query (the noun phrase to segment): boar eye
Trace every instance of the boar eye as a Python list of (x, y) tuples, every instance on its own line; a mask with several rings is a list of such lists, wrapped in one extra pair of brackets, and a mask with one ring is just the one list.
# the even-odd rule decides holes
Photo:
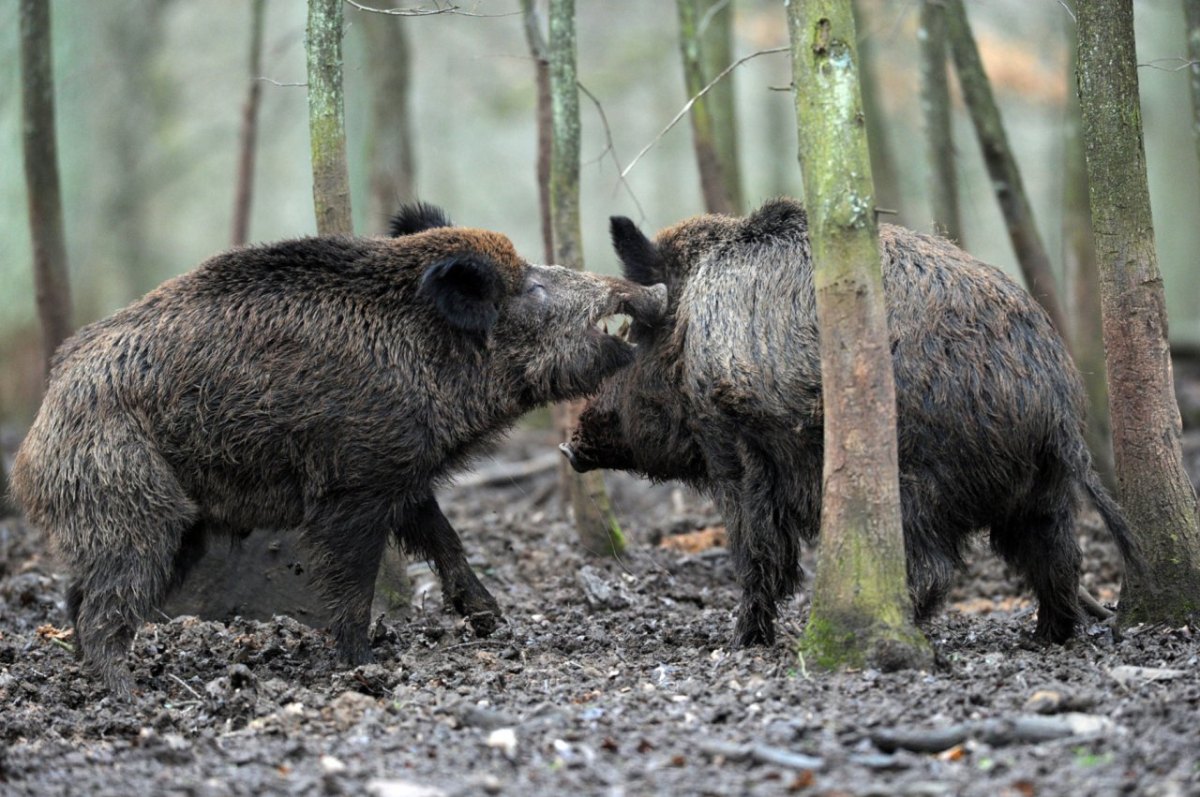
[(531, 298), (542, 302), (548, 298), (548, 292), (544, 285), (538, 282), (531, 282), (525, 290), (525, 294)]

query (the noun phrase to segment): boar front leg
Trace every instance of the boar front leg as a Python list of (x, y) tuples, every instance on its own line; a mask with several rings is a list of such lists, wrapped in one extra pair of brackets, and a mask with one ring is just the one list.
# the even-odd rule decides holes
[(313, 555), (311, 564), (317, 586), (324, 596), (331, 613), (330, 628), (335, 640), (339, 657), (352, 666), (373, 662), (373, 657), (368, 638), (368, 629), (375, 582), (388, 534), (402, 514), (394, 499), (355, 493), (338, 495), (335, 499), (324, 499), (307, 510), (302, 537)]
[(772, 460), (751, 443), (740, 441), (736, 444), (737, 459), (728, 461), (717, 498), (726, 522), (730, 549), (742, 591), (733, 643), (739, 647), (774, 644), (775, 624), (779, 601), (793, 594), (800, 585), (799, 540), (788, 509), (783, 503), (785, 480)]
[(397, 533), (398, 542), (410, 553), (430, 561), (442, 582), (444, 601), (469, 621), (476, 635), (483, 637), (492, 633), (502, 615), (496, 600), (479, 581), (467, 561), (459, 536), (442, 512), (434, 496), (428, 495), (409, 513), (403, 526)]

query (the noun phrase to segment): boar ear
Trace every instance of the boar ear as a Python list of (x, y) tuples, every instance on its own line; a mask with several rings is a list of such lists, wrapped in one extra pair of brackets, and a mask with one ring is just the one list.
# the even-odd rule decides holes
[(427, 268), (421, 280), (419, 293), (431, 300), (442, 316), (453, 326), (463, 331), (486, 336), (499, 315), (498, 304), (503, 294), (503, 285), (494, 265), (490, 260), (473, 254), (465, 254), (451, 257)]
[(622, 264), (625, 277), (631, 281), (643, 285), (654, 285), (664, 282), (663, 258), (656, 245), (645, 236), (629, 218), (620, 216), (610, 217), (610, 227), (613, 246)]
[(389, 221), (389, 232), (392, 237), (399, 237), (416, 233), (435, 228), (453, 226), (442, 208), (423, 202), (403, 205)]

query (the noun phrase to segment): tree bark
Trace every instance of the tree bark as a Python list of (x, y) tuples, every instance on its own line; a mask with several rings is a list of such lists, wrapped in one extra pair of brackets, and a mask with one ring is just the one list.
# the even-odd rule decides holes
[(71, 305), (67, 259), (63, 233), (62, 204), (57, 158), (50, 8), (48, 0), (21, 0), (19, 8), (24, 162), (37, 308), (42, 328), (44, 378), (48, 380), (53, 353), (71, 331)]
[(1193, 129), (1198, 158), (1200, 158), (1200, 0), (1183, 0), (1187, 37), (1190, 84), (1193, 108)]
[(921, 0), (919, 41), (921, 45), (921, 100), (925, 123), (930, 166), (929, 189), (934, 228), (938, 232), (961, 246), (963, 242), (952, 126), (952, 117), (948, 86), (945, 13), (942, 0)]
[(947, 31), (960, 84), (1009, 235), (1016, 256), (1028, 288), (1050, 316), (1052, 322), (1064, 339), (1068, 339), (1068, 331), (1055, 283), (1050, 261), (1038, 232), (1017, 164), (1010, 148), (1002, 120), (965, 14), (962, 0), (944, 0)]
[(346, 149), (342, 79), (342, 50), (343, 8), (341, 0), (309, 0), (306, 36), (309, 119), (313, 176), (313, 193), (318, 235), (351, 234), (352, 228)]
[[(1115, 490), (1116, 482), (1112, 451), (1111, 430), (1095, 245), (1093, 240), (1088, 194), (1088, 180), (1084, 155), (1078, 94), (1072, 90), (1068, 95), (1064, 123), (1063, 271), (1063, 284), (1067, 305), (1066, 310), (1075, 360), (1082, 374), (1089, 402), (1087, 442), (1097, 469), (1108, 488)], [(1068, 65), (1073, 83), (1077, 60), (1076, 36), (1071, 30)]]
[[(537, 151), (536, 174), (543, 245), (543, 258), (545, 263), (554, 263), (554, 249), (550, 199), (550, 179), (552, 144), (552, 127), (549, 54), (534, 0), (521, 0), (521, 5), (527, 43), (535, 65)], [(562, 477), (565, 486), (568, 477), (564, 469)]]
[(1123, 624), (1142, 622), (1184, 623), (1200, 612), (1200, 521), (1195, 493), (1182, 464), (1180, 415), (1174, 392), (1163, 286), (1156, 255), (1144, 152), (1134, 36), (1132, 0), (1090, 0), (1076, 5), (1078, 28), (1078, 80), (1094, 236), (1100, 270), (1101, 294), (1118, 495), (1148, 562), (1146, 572), (1128, 571), (1122, 592), (1120, 619)]
[[(696, 100), (689, 113), (693, 134), (693, 144), (700, 176), (705, 207), (708, 212), (730, 214), (735, 212), (731, 197), (728, 192), (723, 168), (718, 149), (711, 98), (707, 95)], [(701, 51), (700, 33), (698, 29), (701, 0), (676, 0), (680, 27), (680, 45), (683, 64), (687, 97), (696, 97), (707, 83)]]
[[(863, 36), (858, 46), (861, 95), (867, 129), (868, 145), (877, 207), (891, 208), (902, 216), (903, 204), (895, 160), (892, 148), (889, 144), (887, 118), (880, 104), (875, 56), (876, 36)], [(864, 18), (862, 0), (854, 0), (853, 5), (857, 19), (861, 22)]]
[(235, 199), (232, 238), (232, 244), (236, 246), (244, 244), (248, 239), (256, 150), (258, 112), (261, 98), (261, 69), (265, 0), (253, 0), (251, 8), (251, 20), (249, 62), (249, 79), (247, 93), (243, 106), (239, 146), (239, 161)]
[(370, 120), (366, 138), (366, 156), (369, 173), (369, 190), (367, 216), (369, 224), (382, 230), (399, 205), (416, 200), (414, 146), (414, 133), (410, 114), (411, 50), (408, 31), (410, 21), (398, 16), (373, 13), (360, 13), (357, 20), (357, 27), (362, 31), (366, 48), (367, 68), (372, 85)]
[[(555, 263), (572, 268), (583, 269), (583, 260), (579, 193), (580, 167), (580, 126), (578, 92), (576, 73), (575, 18), (574, 0), (549, 0), (549, 74), (551, 101), (551, 146), (549, 191)], [(570, 473), (568, 487), (577, 530), (583, 547), (590, 553), (616, 555), (624, 550), (624, 538), (608, 498), (601, 470), (584, 474)], [(582, 401), (567, 404), (567, 411), (559, 413), (563, 440), (567, 440), (567, 431), (577, 423)]]
[[(737, 115), (734, 79), (731, 73), (708, 92), (709, 106), (711, 108), (715, 146), (725, 189), (733, 213), (739, 214), (745, 211), (739, 155), (739, 138), (737, 130)], [(699, 17), (700, 52), (705, 83), (710, 82), (735, 60), (733, 27), (734, 13), (734, 0), (700, 0)]]
[(788, 11), (800, 152), (813, 257), (823, 385), (825, 458), (818, 568), (803, 646), (822, 667), (875, 665), (890, 668), (928, 665), (932, 661), (927, 642), (913, 624), (911, 602), (907, 590), (898, 478), (895, 389), (883, 295), (868, 144), (860, 95), (854, 21), (849, 4), (838, 0), (790, 0)]

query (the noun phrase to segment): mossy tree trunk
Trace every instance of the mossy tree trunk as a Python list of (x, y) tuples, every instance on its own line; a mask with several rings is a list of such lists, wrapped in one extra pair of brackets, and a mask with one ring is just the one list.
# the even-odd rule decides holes
[(1200, 524), (1196, 496), (1182, 464), (1180, 415), (1174, 392), (1163, 284), (1157, 263), (1143, 143), (1134, 34), (1132, 0), (1091, 0), (1076, 5), (1078, 28), (1078, 81), (1094, 237), (1099, 268), (1118, 495), (1148, 562), (1147, 572), (1127, 572), (1121, 596), (1121, 623), (1144, 622), (1183, 623), (1200, 613)]
[(248, 239), (256, 150), (258, 112), (261, 98), (261, 67), (263, 34), (265, 10), (265, 0), (253, 0), (251, 7), (251, 16), (248, 87), (243, 107), (239, 146), (239, 161), (232, 230), (232, 244), (236, 246), (246, 243)]
[[(539, 215), (543, 241), (543, 258), (546, 263), (554, 262), (554, 248), (550, 201), (550, 177), (552, 142), (552, 128), (550, 78), (548, 48), (534, 0), (520, 0), (527, 43), (535, 66), (537, 151), (536, 174), (539, 202)], [(563, 475), (564, 484), (567, 477), (564, 470)]]
[(342, 0), (309, 0), (306, 34), (309, 118), (314, 204), (318, 235), (352, 234), (351, 207), (347, 164), (342, 81), (342, 54), (343, 8)]
[[(881, 106), (882, 99), (878, 77), (878, 67), (876, 56), (878, 36), (866, 34), (860, 36), (858, 47), (861, 96), (867, 128), (869, 150), (877, 207), (892, 209), (902, 218), (904, 205), (893, 149), (890, 144), (887, 118)], [(859, 0), (853, 0), (853, 7), (859, 29), (865, 28), (866, 10), (867, 4)]]
[(410, 112), (410, 92), (412, 61), (408, 28), (413, 22), (399, 15), (360, 12), (355, 18), (355, 26), (361, 31), (366, 51), (367, 69), (371, 85), (371, 106), (365, 146), (369, 181), (367, 217), (371, 229), (385, 229), (387, 221), (400, 205), (416, 199), (415, 181), (414, 134)]
[(895, 387), (887, 332), (868, 145), (859, 85), (855, 27), (850, 5), (842, 0), (790, 0), (788, 11), (800, 153), (813, 254), (823, 384), (825, 461), (818, 568), (803, 648), (821, 666), (879, 666), (889, 668), (929, 665), (931, 657), (927, 641), (912, 623), (912, 607), (907, 588), (898, 478)]
[[(1083, 377), (1088, 399), (1087, 442), (1098, 471), (1110, 490), (1116, 487), (1111, 438), (1111, 428), (1101, 316), (1099, 282), (1088, 195), (1088, 182), (1081, 130), (1080, 110), (1077, 92), (1071, 91), (1068, 95), (1064, 121), (1063, 269), (1063, 286), (1074, 357)], [(1069, 33), (1069, 84), (1073, 84), (1077, 59), (1076, 34), (1072, 29)]]
[(945, 12), (941, 0), (921, 0), (919, 39), (920, 43), (921, 101), (925, 124), (930, 166), (929, 189), (933, 222), (935, 230), (961, 246), (963, 242), (952, 126), (952, 116), (948, 85)]
[(962, 0), (942, 0), (945, 10), (947, 32), (961, 89), (973, 122), (988, 173), (991, 179), (1016, 257), (1029, 290), (1041, 304), (1064, 339), (1068, 339), (1068, 329), (1047, 252), (1037, 229), (1018, 166), (1008, 141), (1002, 119), (967, 19)]
[[(730, 214), (736, 213), (734, 199), (731, 194), (725, 173), (727, 166), (722, 160), (718, 139), (715, 102), (711, 91), (695, 101), (690, 111), (694, 149), (696, 155), (705, 207), (708, 212)], [(685, 87), (688, 97), (696, 97), (712, 78), (706, 73), (706, 60), (703, 54), (702, 32), (699, 27), (705, 10), (711, 3), (707, 0), (676, 0), (680, 29), (680, 45), (684, 71)]]
[[(579, 189), (580, 173), (580, 124), (578, 90), (576, 73), (575, 18), (574, 0), (550, 0), (548, 57), (551, 104), (551, 151), (549, 181), (550, 211), (555, 263), (572, 268), (583, 269), (583, 260)], [(624, 538), (610, 503), (601, 470), (583, 474), (569, 472), (567, 490), (574, 513), (576, 528), (583, 546), (589, 553), (616, 555), (624, 549)], [(559, 414), (560, 426), (565, 442), (567, 433), (576, 423), (582, 402), (572, 402)]]
[(1188, 57), (1190, 62), (1189, 71), (1193, 110), (1193, 129), (1198, 157), (1200, 157), (1200, 0), (1183, 0), (1187, 38)]
[(71, 331), (71, 304), (67, 258), (63, 232), (62, 203), (57, 157), (50, 7), (49, 0), (19, 0), (24, 170), (27, 190), (28, 215), (33, 254), (33, 266), (37, 308), (42, 330), (44, 377), (48, 379), (52, 354)]
[[(710, 103), (716, 149), (726, 193), (734, 213), (745, 212), (740, 164), (735, 85), (732, 73), (714, 86), (708, 93)], [(701, 56), (705, 81), (710, 82), (735, 60), (734, 35), (734, 0), (701, 0), (699, 24)]]

